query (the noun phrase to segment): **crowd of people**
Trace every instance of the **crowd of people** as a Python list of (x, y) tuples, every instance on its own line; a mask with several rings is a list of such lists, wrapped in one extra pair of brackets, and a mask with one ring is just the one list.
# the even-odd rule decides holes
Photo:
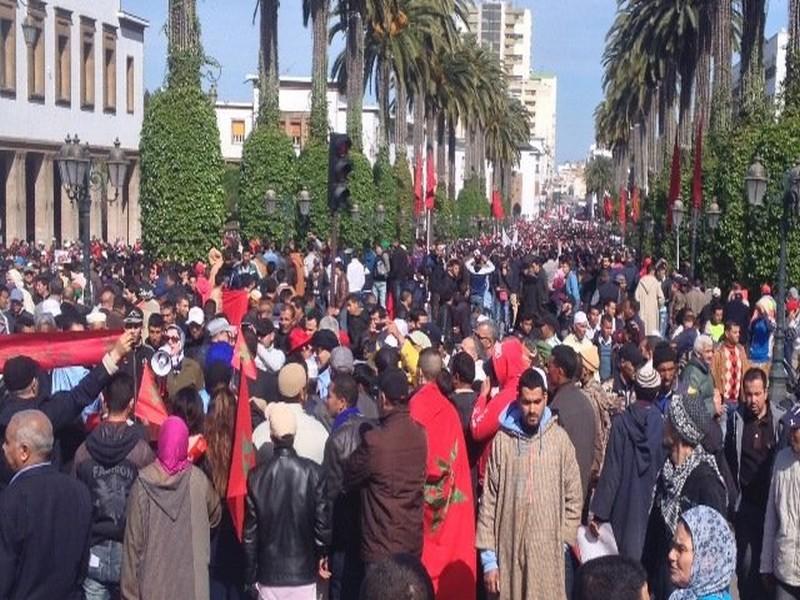
[[(690, 280), (663, 260), (639, 259), (601, 226), (587, 222), (545, 221), (517, 224), (513, 233), (432, 246), (381, 243), (332, 255), (328, 244), (310, 235), (304, 245), (230, 239), (195, 264), (152, 260), (139, 248), (93, 242), (90, 277), (81, 274), (78, 250), (14, 243), (4, 254), (5, 287), (0, 287), (0, 333), (16, 344), (23, 334), (121, 330), (98, 364), (67, 364), (48, 370), (25, 353), (5, 360), (0, 395), (0, 422), (5, 460), (0, 471), (0, 600), (77, 599), (365, 599), (654, 600), (800, 598), (800, 407), (792, 396), (768, 399), (777, 311), (787, 313), (786, 363), (794, 367), (800, 354), (800, 294), (792, 287), (785, 306), (778, 306), (767, 283), (757, 299), (735, 281), (721, 289)], [(257, 458), (247, 473), (243, 512), (229, 502), (231, 474), (250, 447)], [(169, 416), (157, 426), (136, 410), (154, 379)], [(243, 447), (236, 449), (239, 408), (249, 398), (250, 429)], [(231, 308), (234, 290), (246, 305)]]

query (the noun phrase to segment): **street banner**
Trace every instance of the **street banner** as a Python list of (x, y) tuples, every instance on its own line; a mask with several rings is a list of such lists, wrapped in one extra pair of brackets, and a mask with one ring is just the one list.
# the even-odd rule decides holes
[(627, 218), (627, 209), (628, 193), (627, 189), (623, 188), (620, 194), (620, 201), (618, 213), (619, 226), (623, 236), (625, 235)]
[(638, 186), (634, 186), (631, 197), (631, 219), (634, 224), (638, 223), (640, 216), (640, 190)]
[(702, 171), (702, 123), (703, 121), (702, 116), (698, 121), (697, 131), (695, 140), (694, 161), (692, 187), (692, 193), (693, 209), (698, 212), (702, 205), (703, 188)]
[(425, 209), (429, 210), (433, 210), (435, 206), (435, 198), (437, 182), (436, 175), (435, 161), (432, 147), (428, 146), (427, 150), (426, 161), (427, 165), (426, 182)]
[(424, 208), (423, 187), (423, 172), (422, 157), (418, 154), (415, 161), (414, 182), (414, 216), (417, 217), (422, 213)]
[(100, 363), (103, 357), (113, 346), (122, 332), (109, 330), (98, 331), (54, 332), (0, 336), (0, 373), (3, 369), (7, 360), (16, 356), (25, 355), (35, 360), (41, 369), (46, 370), (70, 366), (92, 366)]
[(678, 143), (678, 137), (676, 133), (671, 167), (670, 182), (666, 215), (667, 230), (671, 230), (672, 226), (672, 209), (675, 202), (680, 195), (681, 178), (680, 149)]

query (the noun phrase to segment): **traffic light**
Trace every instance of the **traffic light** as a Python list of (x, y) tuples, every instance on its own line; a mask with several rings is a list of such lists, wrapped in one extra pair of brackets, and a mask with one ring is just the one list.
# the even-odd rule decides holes
[(333, 133), (330, 135), (329, 150), (328, 181), (328, 205), (331, 212), (335, 212), (348, 206), (350, 195), (348, 187), (348, 178), (353, 168), (349, 155), (352, 144), (351, 139), (345, 134)]

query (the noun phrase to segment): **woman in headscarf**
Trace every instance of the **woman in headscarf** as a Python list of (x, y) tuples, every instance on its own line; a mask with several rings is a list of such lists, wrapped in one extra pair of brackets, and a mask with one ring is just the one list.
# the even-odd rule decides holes
[(205, 475), (188, 460), (189, 430), (184, 421), (172, 415), (164, 421), (159, 432), (157, 458), (153, 463), (140, 471), (138, 479), (133, 485), (129, 499), (122, 560), (121, 595), (127, 600), (171, 600), (176, 598), (209, 599), (209, 531), (219, 523), (221, 513), (220, 498)]
[(668, 559), (671, 583), (677, 588), (670, 596), (670, 600), (731, 600), (730, 585), (736, 564), (736, 547), (733, 533), (722, 515), (712, 508), (700, 505), (690, 509), (682, 515), (676, 529)]
[(759, 367), (768, 374), (772, 351), (773, 336), (776, 326), (776, 304), (772, 296), (765, 295), (761, 297), (757, 303), (750, 324), (750, 334), (749, 357), (752, 366)]

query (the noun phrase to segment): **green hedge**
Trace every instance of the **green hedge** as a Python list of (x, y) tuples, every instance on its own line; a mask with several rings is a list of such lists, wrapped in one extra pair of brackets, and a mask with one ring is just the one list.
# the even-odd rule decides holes
[[(291, 140), (284, 132), (267, 125), (261, 125), (254, 129), (244, 143), (241, 167), (239, 202), (239, 215), (243, 238), (247, 239), (267, 236), (280, 245), (295, 235), (296, 207), (296, 195), (299, 190), (297, 171), (297, 160)], [(278, 209), (274, 215), (266, 215), (265, 196), (268, 189), (274, 190), (278, 201)]]
[(398, 213), (398, 217), (396, 224), (395, 237), (410, 248), (414, 240), (414, 223), (413, 218), (414, 198), (413, 181), (409, 164), (405, 154), (401, 154), (395, 159), (394, 170), (397, 191)]
[(396, 232), (399, 215), (398, 190), (394, 171), (386, 151), (382, 150), (379, 154), (373, 169), (376, 192), (376, 204), (383, 204), (385, 212), (384, 222), (377, 228), (377, 236), (380, 242), (391, 242), (396, 236)]
[(225, 192), (223, 188), (223, 165), (219, 142), (219, 134), (213, 108), (199, 87), (184, 85), (175, 85), (152, 95), (145, 113), (140, 139), (141, 183), (140, 197), (143, 244), (148, 254), (162, 258), (192, 260), (204, 257), (210, 247), (219, 243), (225, 212)]
[(309, 231), (314, 233), (323, 240), (327, 239), (331, 225), (331, 217), (327, 203), (327, 185), (328, 151), (326, 144), (312, 142), (303, 149), (297, 164), (298, 177), (301, 184), (306, 186), (311, 196), (312, 201), (309, 222)]
[(351, 196), (351, 203), (358, 203), (359, 213), (354, 219), (349, 211), (344, 211), (341, 218), (340, 237), (343, 244), (356, 248), (361, 248), (364, 242), (373, 240), (377, 237), (378, 229), (377, 221), (375, 217), (376, 201), (376, 192), (373, 178), (372, 167), (365, 156), (357, 152), (351, 151), (350, 155), (353, 165), (353, 170), (349, 177), (349, 188)]

